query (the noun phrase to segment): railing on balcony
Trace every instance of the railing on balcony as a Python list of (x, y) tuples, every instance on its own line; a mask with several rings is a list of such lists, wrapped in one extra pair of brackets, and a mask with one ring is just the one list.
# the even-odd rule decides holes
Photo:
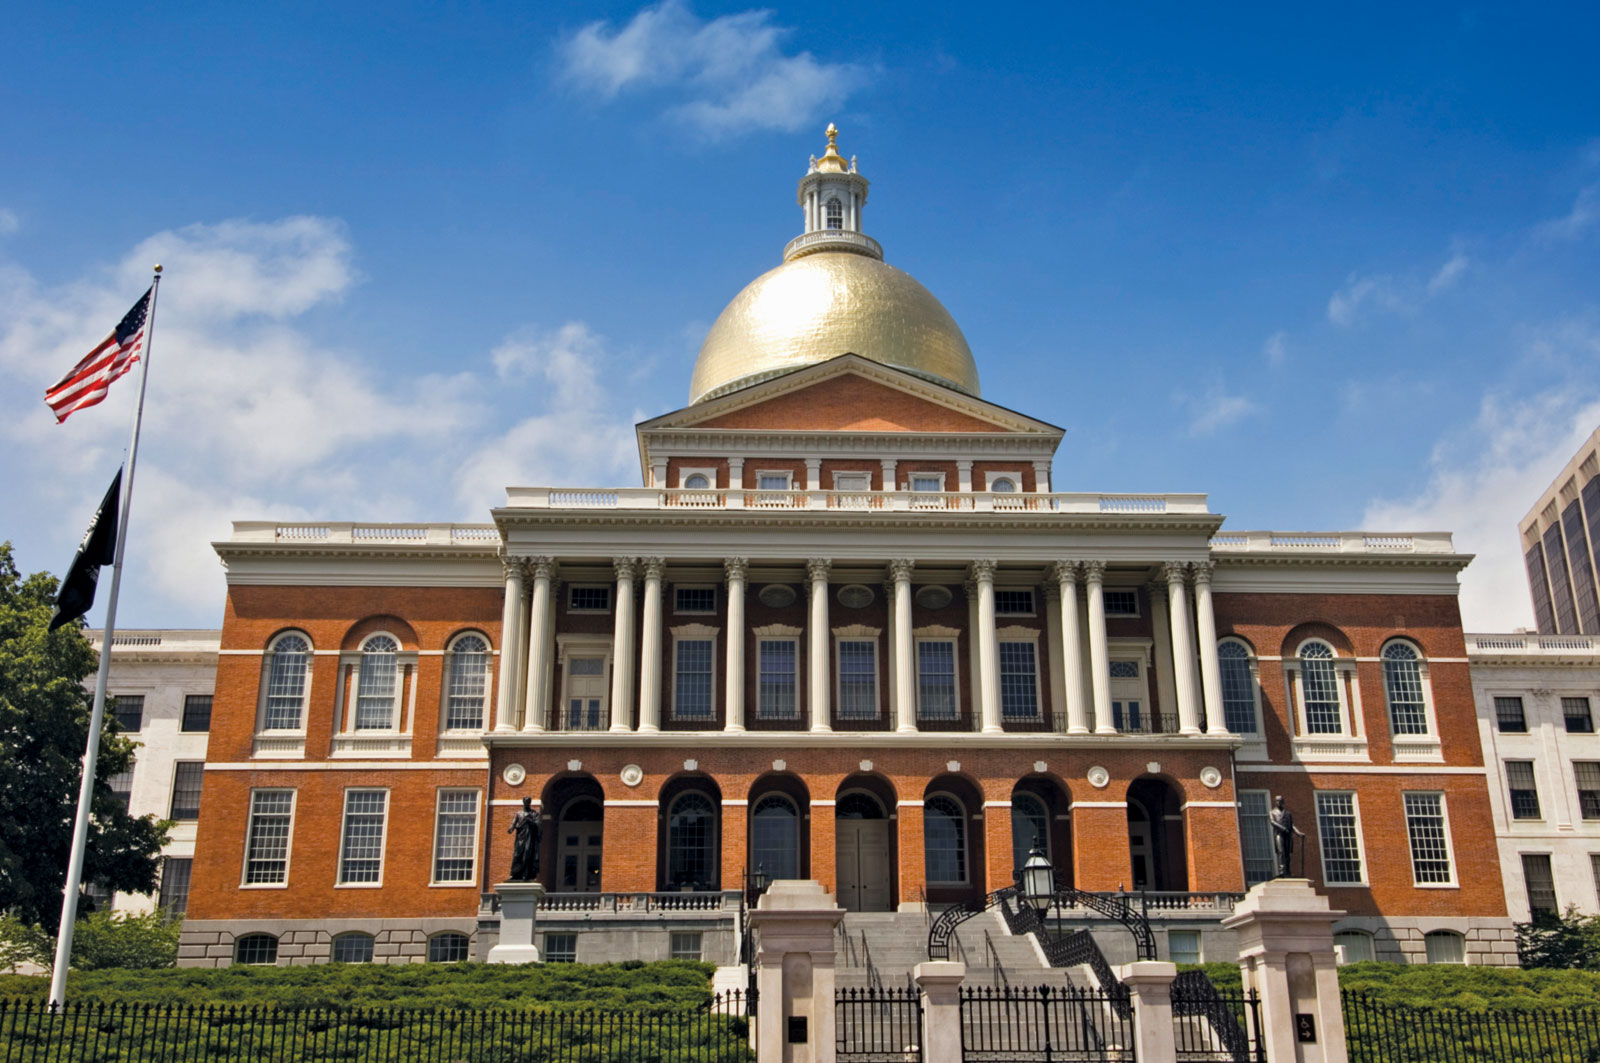
[(1526, 654), (1530, 656), (1600, 656), (1600, 637), (1579, 634), (1545, 635), (1528, 632), (1518, 632), (1506, 634), (1467, 634), (1466, 639), (1469, 651)]
[(860, 491), (808, 490), (804, 489), (764, 490), (755, 488), (693, 489), (648, 487), (638, 488), (572, 488), (524, 487), (508, 489), (508, 503), (511, 508), (657, 510), (686, 509), (742, 509), (840, 511), (1053, 513), (1058, 514), (1207, 515), (1206, 495), (1200, 494), (1137, 495), (1090, 493)]
[(747, 730), (769, 732), (796, 732), (809, 730), (809, 714), (802, 710), (791, 716), (764, 716), (759, 713), (748, 713), (745, 723)]
[(887, 714), (881, 713), (870, 717), (841, 717), (836, 714), (833, 719), (832, 726), (835, 731), (860, 732), (890, 731), (894, 729), (894, 723)]
[(1009, 733), (1065, 733), (1068, 725), (1066, 713), (1048, 713), (1029, 717), (1023, 716), (1002, 716), (1002, 728)]
[(540, 917), (552, 914), (614, 912), (618, 913), (643, 912), (736, 911), (738, 907), (738, 893), (726, 894), (721, 891), (693, 890), (639, 893), (547, 893), (539, 902)]
[(1153, 712), (1142, 709), (1137, 713), (1125, 711), (1119, 716), (1114, 714), (1113, 723), (1119, 734), (1180, 734), (1180, 723), (1178, 715)]
[(1405, 534), (1355, 531), (1320, 532), (1228, 531), (1214, 534), (1210, 546), (1217, 554), (1246, 553), (1357, 553), (1380, 554), (1450, 554), (1455, 551), (1450, 533), (1415, 533)]
[(576, 732), (595, 732), (608, 730), (611, 725), (609, 707), (603, 708), (596, 706), (586, 707), (581, 705), (575, 708), (571, 706), (562, 707), (558, 706), (551, 710), (552, 721), (550, 729), (559, 731)]
[(966, 715), (947, 717), (917, 717), (916, 726), (918, 731), (939, 733), (950, 732), (966, 732), (974, 730), (972, 719)]

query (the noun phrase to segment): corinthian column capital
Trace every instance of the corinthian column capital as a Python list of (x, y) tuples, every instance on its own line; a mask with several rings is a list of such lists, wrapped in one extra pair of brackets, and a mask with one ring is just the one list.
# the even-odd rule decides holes
[(1182, 584), (1186, 579), (1188, 567), (1187, 562), (1169, 561), (1163, 564), (1164, 575), (1169, 584)]
[(1194, 580), (1197, 586), (1202, 584), (1209, 585), (1215, 565), (1213, 561), (1208, 560), (1193, 563), (1192, 568)]
[(908, 581), (911, 577), (914, 566), (914, 561), (907, 559), (896, 559), (889, 562), (888, 569), (891, 580), (895, 582)]
[(831, 559), (821, 558), (812, 558), (807, 560), (807, 572), (809, 581), (814, 583), (820, 581), (824, 582), (828, 580), (831, 567)]
[(981, 584), (985, 582), (993, 583), (997, 564), (994, 560), (981, 559), (972, 561), (970, 568), (972, 578)]
[(613, 559), (614, 572), (617, 580), (631, 580), (635, 578), (638, 568), (638, 559), (631, 557), (619, 557)]
[(645, 578), (649, 580), (660, 580), (664, 577), (666, 565), (665, 559), (658, 557), (649, 557), (641, 559)]
[(530, 572), (533, 578), (537, 579), (541, 578), (550, 580), (555, 578), (558, 568), (555, 559), (547, 556), (538, 556), (527, 559)]
[(747, 579), (749, 560), (742, 557), (731, 557), (724, 560), (725, 578), (730, 581)]
[(1082, 561), (1085, 582), (1089, 584), (1102, 584), (1106, 566), (1105, 561), (1093, 560)]
[(502, 550), (499, 556), (502, 564), (504, 577), (509, 581), (514, 578), (520, 580), (524, 577), (526, 569), (526, 560), (519, 556), (509, 554)]
[(1058, 584), (1062, 582), (1073, 583), (1077, 581), (1079, 561), (1071, 560), (1058, 560), (1051, 565), (1050, 572), (1052, 577)]

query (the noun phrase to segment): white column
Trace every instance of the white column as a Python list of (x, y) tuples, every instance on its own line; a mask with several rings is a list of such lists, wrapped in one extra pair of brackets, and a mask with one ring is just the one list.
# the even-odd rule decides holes
[(822, 489), (820, 474), (821, 459), (805, 459), (807, 483), (806, 490), (811, 491), (817, 491)]
[(811, 719), (810, 730), (815, 733), (831, 732), (831, 689), (829, 659), (829, 582), (830, 560), (814, 558), (807, 561), (810, 600), (809, 631), (809, 702)]
[(1194, 665), (1193, 642), (1189, 629), (1186, 582), (1187, 564), (1179, 562), (1169, 562), (1164, 566), (1169, 592), (1169, 605), (1180, 730), (1182, 734), (1199, 734), (1199, 712), (1194, 685)]
[(895, 653), (894, 674), (897, 714), (896, 729), (901, 732), (916, 732), (916, 701), (914, 647), (912, 629), (912, 602), (911, 575), (914, 563), (906, 558), (891, 562), (889, 567), (894, 589), (893, 612), (893, 626)]
[(516, 692), (520, 660), (524, 649), (521, 630), (524, 571), (524, 562), (519, 558), (504, 557), (503, 562), (505, 581), (505, 596), (500, 643), (501, 651), (498, 672), (498, 689), (495, 731), (506, 732), (515, 731)]
[(958, 480), (956, 490), (963, 493), (968, 493), (974, 490), (974, 486), (972, 476), (973, 462), (969, 460), (957, 460)]
[(1150, 669), (1154, 685), (1153, 695), (1163, 715), (1176, 718), (1177, 698), (1171, 634), (1171, 626), (1167, 603), (1167, 588), (1164, 582), (1154, 581), (1146, 585), (1154, 647), (1154, 662)]
[(1041, 494), (1051, 493), (1051, 463), (1047, 461), (1035, 461), (1033, 465), (1035, 476), (1035, 492)]
[(1220, 676), (1220, 666), (1211, 587), (1211, 576), (1214, 566), (1213, 561), (1196, 562), (1193, 569), (1195, 584), (1197, 628), (1204, 715), (1208, 734), (1225, 734), (1228, 730), (1224, 710)]
[(523, 725), (523, 731), (544, 731), (548, 705), (543, 701), (544, 675), (549, 663), (553, 641), (549, 615), (551, 588), (556, 566), (552, 558), (536, 557), (530, 561), (533, 578), (533, 585), (528, 644), (528, 663)]
[(981, 640), (978, 636), (979, 625), (978, 589), (976, 580), (968, 576), (963, 585), (967, 607), (967, 641), (969, 652), (967, 666), (968, 695), (969, 715), (975, 717), (981, 727), (982, 682), (981, 653)]
[(978, 587), (978, 624), (982, 731), (989, 733), (1002, 733), (1000, 699), (1000, 678), (998, 672), (998, 643), (995, 608), (994, 585), (995, 561), (979, 560), (972, 563), (971, 570)]
[(670, 486), (667, 482), (668, 470), (668, 460), (664, 458), (654, 459), (652, 466), (652, 486), (656, 488), (664, 488)]
[(743, 490), (743, 480), (744, 458), (729, 458), (729, 491)]
[(1109, 660), (1106, 630), (1103, 591), (1104, 561), (1085, 561), (1084, 572), (1087, 589), (1091, 679), (1095, 734), (1117, 734), (1112, 717), (1109, 683)]
[[(1055, 565), (1055, 575), (1058, 582), (1062, 615), (1061, 652), (1065, 667), (1066, 701), (1069, 734), (1090, 734), (1088, 706), (1085, 702), (1082, 671), (1081, 642), (1077, 598), (1077, 562), (1063, 561)], [(1101, 627), (1103, 643), (1103, 621)]]
[(610, 704), (611, 720), (610, 731), (625, 732), (632, 730), (635, 653), (633, 645), (635, 635), (634, 612), (634, 582), (637, 571), (637, 558), (617, 558), (613, 560), (616, 579), (614, 607), (614, 628)]
[(897, 489), (896, 477), (897, 459), (881, 459), (882, 481), (882, 489), (887, 492), (891, 492)]
[(642, 559), (645, 578), (640, 660), (639, 732), (657, 732), (660, 728), (662, 645), (662, 584), (665, 567), (664, 559), (658, 557)]
[(1059, 584), (1047, 576), (1041, 586), (1045, 607), (1045, 648), (1040, 652), (1049, 658), (1048, 696), (1050, 731), (1064, 734), (1067, 726), (1066, 689), (1064, 659), (1061, 652), (1062, 642), (1062, 610)]
[(725, 564), (727, 607), (727, 625), (724, 685), (725, 695), (725, 731), (744, 731), (745, 660), (745, 592), (748, 564), (745, 558), (727, 558)]

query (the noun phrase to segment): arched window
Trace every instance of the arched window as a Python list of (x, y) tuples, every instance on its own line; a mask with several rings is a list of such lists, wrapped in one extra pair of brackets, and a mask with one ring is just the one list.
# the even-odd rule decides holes
[(965, 814), (962, 805), (951, 796), (939, 794), (926, 799), (924, 807), (925, 863), (926, 879), (929, 883), (963, 883), (967, 882)]
[(278, 939), (270, 934), (257, 933), (245, 935), (235, 941), (235, 963), (249, 965), (268, 965), (275, 964), (277, 959)]
[(826, 227), (831, 230), (841, 230), (843, 226), (843, 213), (842, 204), (839, 198), (833, 197), (828, 200), (826, 206)]
[(1344, 958), (1346, 963), (1370, 962), (1375, 959), (1374, 943), (1372, 935), (1363, 931), (1348, 930), (1335, 933), (1333, 937), (1335, 945), (1344, 947)]
[(1337, 673), (1334, 664), (1334, 652), (1327, 644), (1319, 641), (1311, 641), (1302, 646), (1300, 652), (1301, 677), (1307, 734), (1340, 734), (1344, 731)]
[(304, 725), (304, 708), (311, 654), (307, 640), (297, 634), (285, 634), (276, 639), (269, 649), (270, 662), (268, 666), (267, 696), (262, 726), (264, 730), (302, 730)]
[(687, 489), (702, 490), (709, 489), (710, 485), (709, 479), (705, 474), (695, 473), (685, 479), (683, 485)]
[(450, 963), (467, 961), (469, 954), (469, 938), (465, 934), (449, 931), (436, 934), (428, 939), (428, 962)]
[(370, 963), (373, 957), (374, 939), (371, 935), (358, 932), (351, 932), (335, 936), (332, 941), (330, 961), (337, 963)]
[(1429, 733), (1419, 654), (1413, 646), (1403, 641), (1393, 641), (1383, 648), (1382, 656), (1385, 690), (1388, 703), (1392, 732), (1396, 735), (1419, 735)]
[(1424, 938), (1427, 962), (1439, 964), (1465, 964), (1464, 939), (1462, 935), (1449, 931), (1434, 931), (1426, 934)]
[(886, 818), (883, 807), (877, 800), (868, 794), (858, 791), (854, 791), (841, 796), (836, 807), (836, 818), (843, 819), (877, 820)]
[(1229, 731), (1236, 734), (1255, 734), (1257, 730), (1254, 677), (1250, 665), (1250, 653), (1245, 645), (1229, 638), (1218, 643), (1218, 653), (1225, 722)]
[(989, 486), (991, 492), (1014, 492), (1018, 490), (1016, 484), (1010, 477), (998, 477), (991, 482)]
[(483, 730), (486, 713), (489, 647), (485, 639), (475, 634), (467, 634), (457, 638), (450, 647), (447, 703), (445, 725), (446, 730)]
[(1047, 857), (1050, 853), (1049, 818), (1044, 804), (1035, 794), (1017, 793), (1012, 797), (1011, 816), (1013, 847), (1013, 881), (1020, 881), (1020, 873), (1033, 846), (1038, 844)]
[(354, 730), (396, 730), (398, 683), (397, 653), (399, 648), (395, 639), (386, 635), (373, 635), (362, 646)]
[(670, 889), (688, 886), (698, 889), (711, 889), (717, 879), (716, 866), (718, 852), (717, 825), (717, 808), (707, 796), (698, 792), (689, 792), (678, 797), (671, 807), (668, 822), (668, 855), (667, 884)]
[(749, 862), (752, 869), (764, 872), (768, 880), (799, 878), (799, 846), (798, 813), (794, 803), (784, 796), (770, 793), (757, 801), (752, 812)]

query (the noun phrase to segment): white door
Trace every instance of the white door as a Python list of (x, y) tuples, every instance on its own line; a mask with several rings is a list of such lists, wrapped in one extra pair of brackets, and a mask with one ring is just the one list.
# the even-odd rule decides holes
[(566, 685), (566, 729), (591, 731), (608, 729), (609, 721), (606, 706), (609, 686), (605, 672), (605, 657), (575, 657), (569, 658)]
[(890, 906), (889, 823), (884, 820), (859, 820), (845, 819), (837, 821), (836, 865), (838, 872), (838, 901), (849, 911), (888, 911)]

